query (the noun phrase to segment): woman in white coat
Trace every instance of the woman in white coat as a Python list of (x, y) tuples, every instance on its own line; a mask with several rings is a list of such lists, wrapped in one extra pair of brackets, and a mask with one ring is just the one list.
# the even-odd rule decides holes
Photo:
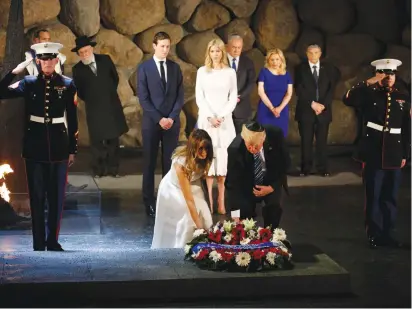
[(203, 129), (208, 132), (212, 139), (214, 151), (214, 158), (206, 180), (207, 184), (211, 211), (213, 214), (213, 199), (212, 190), (214, 177), (217, 177), (218, 189), (218, 214), (225, 214), (224, 184), (227, 171), (227, 149), (230, 144), (236, 135), (235, 129), (232, 117), (232, 113), (236, 106), (237, 102), (237, 82), (235, 70), (229, 67), (227, 57), (225, 46), (222, 40), (215, 39), (208, 43), (205, 59), (205, 65), (199, 68), (197, 73), (196, 88), (196, 102), (199, 108), (197, 125), (198, 123), (198, 128)]

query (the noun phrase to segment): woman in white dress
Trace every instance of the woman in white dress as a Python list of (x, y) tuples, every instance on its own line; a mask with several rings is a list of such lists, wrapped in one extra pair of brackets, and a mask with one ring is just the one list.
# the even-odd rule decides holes
[(199, 108), (197, 125), (198, 123), (198, 128), (206, 130), (212, 138), (214, 153), (214, 158), (206, 180), (208, 189), (210, 209), (213, 214), (213, 199), (212, 190), (214, 177), (217, 177), (218, 189), (218, 214), (225, 214), (224, 184), (227, 171), (227, 149), (230, 144), (236, 135), (235, 129), (232, 117), (232, 113), (236, 106), (237, 102), (237, 82), (235, 70), (229, 67), (224, 42), (219, 39), (213, 39), (208, 45), (206, 53), (205, 66), (200, 67), (197, 72), (196, 89), (196, 102)]
[(156, 216), (152, 244), (151, 248), (183, 248), (193, 237), (193, 233), (196, 228), (200, 228), (207, 229), (212, 226), (213, 222), (201, 185), (201, 179), (205, 177), (211, 165), (213, 158), (213, 150), (212, 141), (208, 133), (202, 129), (198, 129), (193, 131), (189, 137), (187, 144), (176, 149), (172, 157), (172, 167), (161, 181), (159, 186), (156, 209)]

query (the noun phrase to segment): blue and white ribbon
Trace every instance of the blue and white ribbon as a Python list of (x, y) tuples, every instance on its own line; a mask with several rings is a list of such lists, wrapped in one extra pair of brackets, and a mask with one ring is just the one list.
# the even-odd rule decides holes
[(200, 250), (205, 249), (227, 249), (231, 251), (257, 250), (258, 249), (273, 248), (284, 247), (284, 245), (280, 242), (267, 242), (258, 244), (234, 245), (230, 245), (211, 243), (199, 243), (193, 246), (192, 251), (196, 255)]

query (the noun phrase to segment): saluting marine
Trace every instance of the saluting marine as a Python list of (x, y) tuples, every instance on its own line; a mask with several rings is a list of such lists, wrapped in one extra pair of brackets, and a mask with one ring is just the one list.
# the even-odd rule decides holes
[[(38, 76), (26, 76), (21, 80), (9, 86), (15, 76), (23, 71), (32, 59), (23, 62), (5, 76), (0, 82), (0, 98), (24, 97), (26, 121), (22, 155), (25, 160), (32, 221), (33, 247), (35, 251), (64, 251), (58, 241), (60, 222), (63, 208), (68, 166), (72, 165), (77, 151), (77, 138), (78, 132), (77, 109), (75, 101), (76, 89), (72, 79), (55, 73), (55, 66), (58, 61), (57, 56), (62, 45), (58, 43), (45, 42), (32, 45), (31, 47), (36, 53), (36, 62), (41, 66), (41, 71)], [(47, 197), (48, 203), (47, 231), (45, 227), (44, 204)], [(67, 116), (67, 130), (64, 122), (64, 117), (65, 111)]]
[(365, 210), (365, 225), (370, 247), (384, 246), (399, 247), (403, 245), (393, 239), (390, 233), (396, 219), (397, 207), (396, 199), (401, 180), (401, 171), (410, 155), (411, 141), (410, 99), (407, 93), (403, 93), (394, 87), (397, 67), (401, 65), (401, 61), (394, 59), (379, 59), (370, 64), (375, 67), (376, 75), (368, 80), (359, 83), (345, 94), (343, 100), (346, 105), (360, 109), (365, 125), (362, 138), (359, 143), (356, 158), (364, 163), (363, 177), (366, 195)]

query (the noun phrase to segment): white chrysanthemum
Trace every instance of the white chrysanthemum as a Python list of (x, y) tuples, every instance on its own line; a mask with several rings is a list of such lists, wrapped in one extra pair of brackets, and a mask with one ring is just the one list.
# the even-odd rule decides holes
[(279, 228), (276, 228), (273, 233), (273, 240), (277, 241), (281, 241), (286, 240), (286, 234), (284, 230)]
[(209, 258), (215, 262), (217, 262), (221, 260), (222, 258), (221, 254), (214, 250), (209, 253)]
[(227, 242), (230, 242), (232, 238), (232, 235), (230, 234), (226, 234), (223, 239)]
[(228, 233), (230, 233), (232, 230), (233, 225), (231, 221), (227, 221), (225, 220), (223, 224), (224, 231)]
[(215, 233), (219, 230), (219, 226), (217, 225), (215, 225), (213, 229), (214, 234)]
[(192, 247), (191, 245), (185, 245), (184, 250), (185, 254), (188, 254), (190, 251)]
[(275, 261), (276, 255), (274, 252), (268, 252), (266, 256), (266, 259), (270, 265), (275, 265)]
[(206, 233), (204, 229), (196, 229), (193, 234), (194, 239), (195, 238), (201, 235)]
[(245, 219), (243, 220), (242, 221), (242, 222), (244, 226), (245, 231), (247, 231), (251, 230), (255, 227), (256, 221), (255, 221), (252, 219)]
[(280, 247), (282, 251), (287, 253), (288, 251), (288, 249), (287, 248), (282, 246), (283, 247)]
[(245, 252), (239, 252), (236, 256), (235, 260), (238, 266), (244, 267), (248, 266), (251, 260), (251, 257), (249, 253)]
[(250, 241), (250, 238), (243, 238), (240, 242), (241, 245), (245, 245), (249, 243), (250, 243), (251, 239)]

